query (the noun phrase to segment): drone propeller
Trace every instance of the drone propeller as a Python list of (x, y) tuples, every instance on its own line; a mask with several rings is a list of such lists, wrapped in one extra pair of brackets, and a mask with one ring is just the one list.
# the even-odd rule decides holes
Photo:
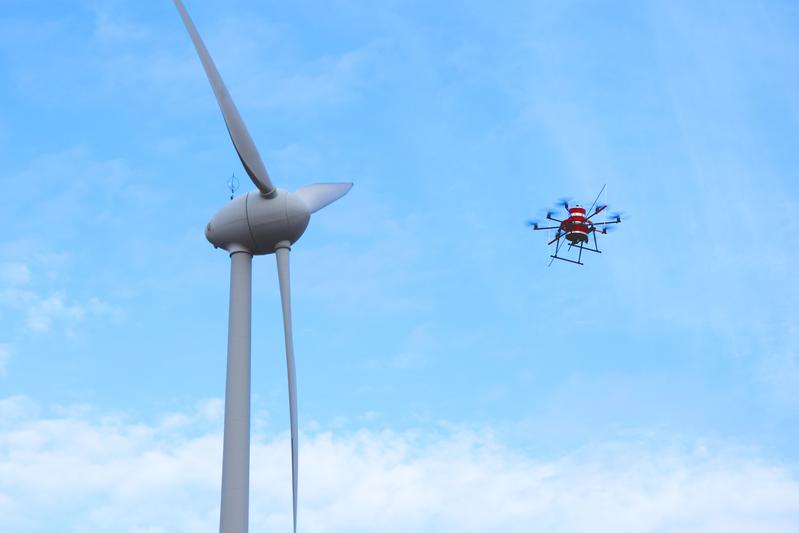
[(608, 215), (608, 220), (617, 222), (621, 222), (622, 219), (626, 220), (630, 218), (631, 217), (627, 216), (624, 212), (615, 212)]
[(590, 220), (595, 216), (604, 211), (608, 206), (605, 204), (597, 206), (596, 207), (593, 211), (593, 212), (588, 211), (587, 213), (588, 213), (587, 219)]
[(564, 197), (566, 198), (560, 198), (556, 204), (557, 206), (565, 208), (567, 211), (569, 208), (570, 203), (572, 199), (572, 198), (568, 197)]
[(529, 227), (533, 227), (534, 229), (538, 229), (539, 225), (539, 222), (536, 220), (528, 220), (524, 223)]
[(596, 228), (595, 232), (596, 231), (602, 234), (606, 234), (614, 232), (617, 228), (614, 226), (604, 226), (601, 228)]

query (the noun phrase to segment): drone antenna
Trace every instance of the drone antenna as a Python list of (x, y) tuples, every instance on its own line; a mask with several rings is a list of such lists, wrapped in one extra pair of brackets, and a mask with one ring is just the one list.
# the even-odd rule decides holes
[(597, 203), (598, 200), (604, 191), (606, 187), (605, 183), (602, 188), (591, 206), (586, 212), (590, 217), (591, 212)]
[(233, 200), (235, 192), (239, 186), (239, 181), (234, 172), (228, 181), (227, 185), (230, 192), (230, 199)]

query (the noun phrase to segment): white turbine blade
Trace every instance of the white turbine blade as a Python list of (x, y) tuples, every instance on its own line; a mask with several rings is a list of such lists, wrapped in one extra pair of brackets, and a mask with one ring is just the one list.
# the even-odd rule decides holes
[(275, 190), (257, 149), (214, 63), (181, 0), (174, 0), (199, 56), (209, 81), (210, 82), (223, 115), (227, 128), (237, 153), (247, 173), (255, 185), (263, 195), (270, 196), (274, 194)]
[(297, 193), (306, 204), (312, 214), (337, 200), (349, 192), (354, 183), (322, 183), (320, 184), (314, 184), (302, 187), (295, 192)]
[(297, 527), (298, 472), (298, 438), (296, 378), (291, 317), (290, 279), (289, 262), (290, 242), (284, 241), (276, 246), (276, 255), (282, 308), (288, 377), (291, 438), (292, 466), (293, 517), (294, 533), (296, 533)]

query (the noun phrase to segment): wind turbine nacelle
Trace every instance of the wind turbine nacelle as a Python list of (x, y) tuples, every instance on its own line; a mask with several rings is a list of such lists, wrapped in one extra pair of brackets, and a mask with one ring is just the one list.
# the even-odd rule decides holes
[(302, 236), (310, 220), (310, 209), (298, 194), (279, 189), (273, 198), (265, 198), (257, 191), (252, 191), (231, 201), (216, 213), (206, 227), (205, 234), (208, 241), (216, 247), (224, 249), (231, 253), (238, 250), (244, 249), (255, 255), (260, 255), (273, 253), (277, 244), (284, 241), (295, 242)]

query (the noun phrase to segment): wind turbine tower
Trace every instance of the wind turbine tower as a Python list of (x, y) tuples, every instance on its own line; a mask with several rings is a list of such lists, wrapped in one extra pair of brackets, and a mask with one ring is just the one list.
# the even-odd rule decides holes
[(248, 532), (250, 427), (251, 339), (252, 260), (255, 255), (276, 254), (282, 308), (288, 381), (291, 440), (293, 523), (295, 533), (297, 529), (298, 462), (297, 397), (291, 314), (289, 255), (291, 246), (301, 237), (308, 225), (311, 215), (343, 196), (351, 189), (353, 183), (332, 183), (308, 185), (294, 192), (279, 189), (273, 184), (259, 153), (214, 63), (181, 0), (174, 0), (208, 77), (235, 149), (247, 174), (257, 189), (234, 198), (217, 212), (205, 228), (206, 238), (216, 247), (228, 251), (231, 259), (230, 297), (224, 427), (223, 462), (220, 520), (220, 533), (244, 533)]

